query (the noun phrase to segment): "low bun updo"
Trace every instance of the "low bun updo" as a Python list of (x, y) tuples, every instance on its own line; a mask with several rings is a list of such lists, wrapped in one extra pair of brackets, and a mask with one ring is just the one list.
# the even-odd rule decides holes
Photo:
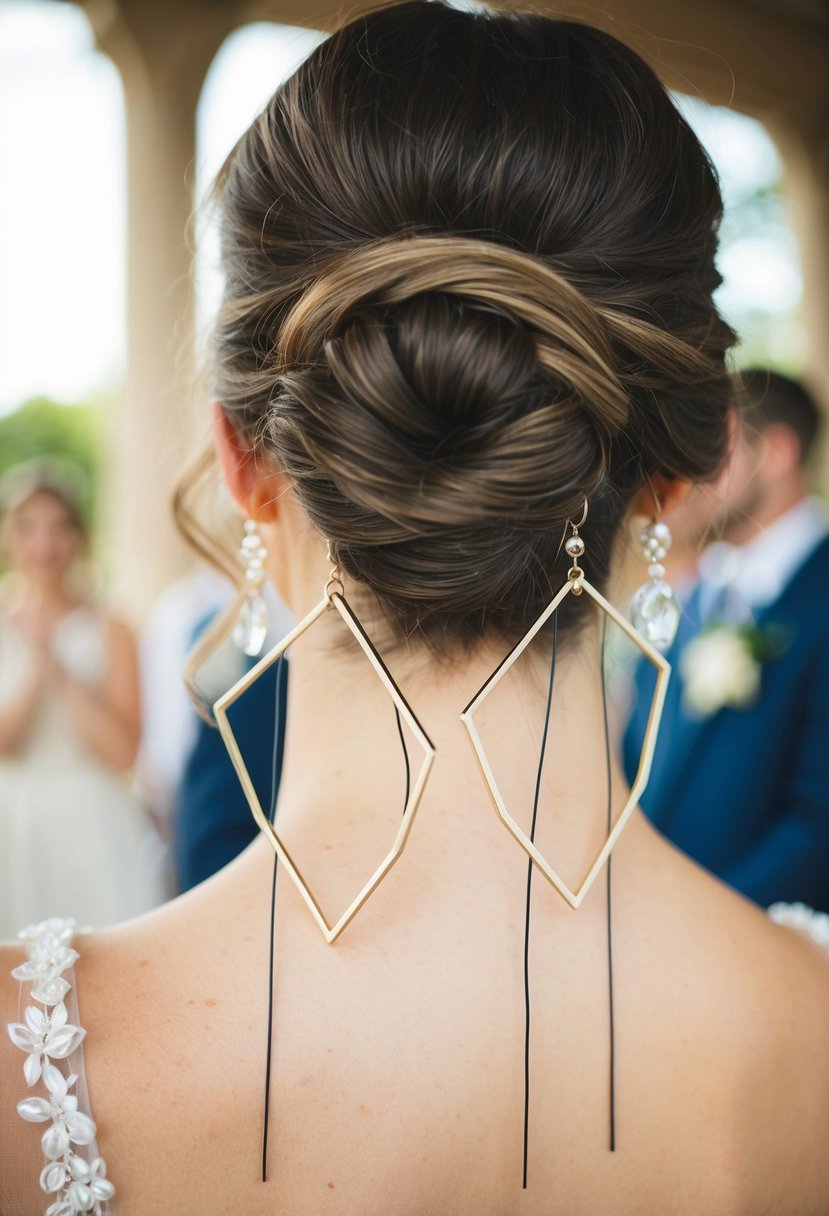
[(729, 391), (724, 356), (734, 336), (714, 308), (716, 230), (722, 210), (715, 174), (702, 148), (647, 65), (615, 39), (587, 26), (540, 16), (460, 12), (434, 0), (414, 0), (359, 17), (323, 43), (281, 88), (232, 153), (217, 184), (226, 285), (214, 338), (215, 391), (237, 427), (287, 473), (311, 522), (328, 540), (344, 574), (372, 591), (399, 636), (419, 635), (436, 647), (475, 639), (489, 631), (519, 637), (561, 583), (566, 565), (560, 549), (567, 520), (590, 502), (589, 577), (600, 587), (606, 581), (613, 543), (629, 501), (656, 472), (698, 481), (714, 475), (725, 456)]

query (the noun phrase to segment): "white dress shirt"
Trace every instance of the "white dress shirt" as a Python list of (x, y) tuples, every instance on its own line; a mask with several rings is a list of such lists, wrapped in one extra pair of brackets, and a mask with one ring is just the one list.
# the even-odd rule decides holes
[(739, 621), (752, 619), (758, 612), (776, 601), (829, 532), (829, 519), (825, 505), (820, 499), (808, 497), (801, 500), (756, 536), (740, 547), (726, 542), (715, 542), (704, 551), (699, 561), (700, 587), (700, 616), (703, 621), (716, 613)]

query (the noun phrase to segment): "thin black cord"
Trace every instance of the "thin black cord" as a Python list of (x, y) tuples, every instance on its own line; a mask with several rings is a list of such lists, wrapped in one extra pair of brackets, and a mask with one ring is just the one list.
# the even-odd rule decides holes
[[(278, 858), (274, 851), (270, 915), (268, 987), (268, 1013), (263, 1124), (262, 1161), (262, 1181), (267, 1182), (267, 1159), (269, 1124), (270, 1090), (273, 1035), (274, 979), (275, 962), (274, 953)], [(269, 817), (271, 823), (275, 823), (278, 788), (277, 783), (277, 772), (281, 718), (280, 711), (285, 665), (284, 654), (277, 661), (275, 704), (274, 738), (272, 756), (270, 812)]]
[[(607, 862), (607, 928), (609, 1007), (609, 1099), (610, 1105), (609, 1150), (614, 1153), (616, 1140), (615, 1123), (615, 1036), (612, 913), (612, 853)], [(601, 682), (603, 706), (607, 779), (607, 833), (610, 834), (612, 823), (612, 779), (610, 738), (605, 667), (605, 658), (607, 617), (603, 614), (601, 652)]]
[[(530, 1080), (530, 1014), (529, 951), (531, 899), (533, 861), (529, 858), (527, 876), (524, 945), (524, 986), (525, 1008), (524, 1066), (523, 1158), (522, 1189), (527, 1189)], [(557, 616), (554, 612), (552, 626), (552, 651), (544, 726), (535, 789), (530, 836), (530, 840), (534, 843), (536, 830), (543, 767), (547, 741), (556, 668), (557, 650)]]
[[(262, 1154), (262, 1181), (267, 1182), (267, 1158), (269, 1125), (270, 1089), (273, 1034), (274, 978), (275, 963), (274, 950), (278, 858), (275, 852), (274, 857), (271, 898), (269, 944), (269, 974), (265, 1093), (264, 1100)], [(277, 769), (280, 729), (280, 710), (285, 664), (283, 655), (277, 662), (274, 741), (272, 759), (270, 822), (275, 823), (277, 799)], [(404, 814), (410, 798), (411, 775), (410, 762), (399, 710), (395, 704), (396, 721), (405, 763), (406, 783)]]
[(399, 709), (395, 703), (395, 712), (397, 727), (403, 752), (405, 762), (406, 784), (406, 790), (403, 811), (404, 815), (409, 802), (411, 777), (410, 762)]

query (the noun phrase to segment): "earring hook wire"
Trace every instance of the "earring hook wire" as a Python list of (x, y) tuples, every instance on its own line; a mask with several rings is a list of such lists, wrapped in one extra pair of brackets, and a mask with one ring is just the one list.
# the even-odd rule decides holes
[(588, 517), (589, 507), (589, 501), (586, 495), (585, 497), (583, 510), (581, 518), (577, 524), (573, 522), (572, 518), (568, 518), (568, 524), (574, 531), (577, 534), (580, 528), (584, 526)]

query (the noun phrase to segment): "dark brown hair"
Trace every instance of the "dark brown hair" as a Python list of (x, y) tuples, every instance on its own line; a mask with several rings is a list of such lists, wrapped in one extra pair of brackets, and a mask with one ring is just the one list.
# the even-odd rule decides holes
[(273, 98), (232, 152), (217, 183), (226, 289), (214, 336), (214, 388), (236, 426), (288, 474), (311, 521), (329, 541), (345, 575), (371, 590), (400, 636), (419, 635), (438, 647), (496, 631), (514, 638), (534, 619), (564, 577), (560, 548), (567, 520), (590, 502), (585, 565), (592, 582), (604, 585), (615, 535), (631, 498), (657, 472), (698, 481), (713, 476), (725, 456), (729, 386), (723, 358), (734, 337), (712, 303), (721, 197), (710, 160), (652, 71), (633, 51), (597, 28), (538, 15), (471, 13), (431, 0), (412, 0), (355, 19), (319, 46)]

